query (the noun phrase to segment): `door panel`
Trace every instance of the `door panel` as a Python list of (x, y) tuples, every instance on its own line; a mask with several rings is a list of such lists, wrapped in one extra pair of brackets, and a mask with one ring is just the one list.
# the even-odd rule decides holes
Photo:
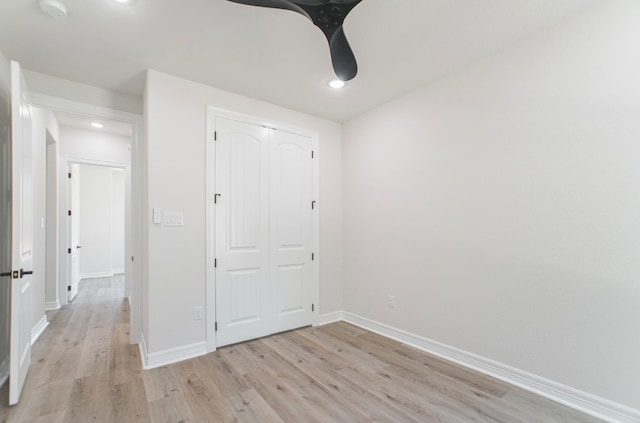
[(216, 118), (216, 128), (218, 135), (216, 145), (216, 191), (217, 195), (216, 216), (216, 300), (218, 331), (217, 336), (217, 345), (222, 346), (258, 337), (268, 332), (271, 322), (269, 306), (268, 201), (268, 132), (266, 128), (226, 119)]
[(18, 275), (11, 280), (11, 313), (10, 370), (9, 402), (12, 406), (18, 402), (29, 369), (31, 358), (31, 273), (33, 269), (32, 244), (33, 198), (31, 111), (28, 90), (18, 62), (11, 62), (12, 112), (12, 265), (14, 273), (18, 271)]
[(274, 332), (288, 330), (312, 324), (312, 271), (311, 260), (313, 236), (312, 215), (312, 177), (311, 138), (278, 130), (272, 130), (270, 135), (270, 272), (275, 322)]

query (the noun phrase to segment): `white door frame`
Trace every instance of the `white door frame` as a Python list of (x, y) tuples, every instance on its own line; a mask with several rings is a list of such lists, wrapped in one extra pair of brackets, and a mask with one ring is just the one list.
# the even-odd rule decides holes
[(216, 333), (214, 324), (216, 313), (216, 286), (214, 260), (216, 256), (215, 245), (215, 214), (214, 199), (216, 183), (215, 178), (215, 123), (216, 117), (220, 117), (284, 131), (304, 136), (311, 138), (314, 159), (312, 163), (313, 180), (312, 195), (315, 202), (315, 211), (313, 215), (313, 247), (315, 259), (312, 263), (312, 270), (313, 302), (315, 306), (312, 325), (319, 325), (320, 294), (319, 271), (321, 258), (319, 240), (319, 219), (321, 207), (321, 202), (319, 196), (319, 133), (289, 124), (231, 111), (207, 106), (206, 143), (206, 265), (206, 329), (207, 351), (212, 352), (216, 350)]
[[(69, 112), (92, 118), (113, 120), (130, 124), (132, 128), (131, 141), (131, 163), (129, 168), (130, 180), (130, 212), (129, 221), (130, 233), (125, 236), (125, 254), (127, 258), (131, 256), (131, 260), (125, 260), (125, 277), (127, 281), (131, 281), (129, 294), (131, 319), (130, 328), (130, 343), (135, 344), (140, 343), (142, 328), (142, 307), (143, 297), (142, 280), (143, 276), (142, 247), (143, 170), (142, 146), (143, 140), (143, 120), (141, 115), (40, 94), (32, 93), (32, 101), (35, 106), (54, 111)], [(67, 165), (69, 161), (86, 164), (95, 164), (108, 165), (112, 167), (124, 167), (128, 165), (89, 161), (80, 158), (64, 157), (59, 163), (61, 182), (67, 179)], [(68, 262), (65, 257), (61, 262), (58, 296), (61, 304), (66, 303), (66, 274)], [(64, 214), (59, 213), (60, 248), (61, 254), (68, 248), (66, 244), (66, 229), (65, 225), (67, 214), (64, 210)], [(66, 206), (66, 198), (60, 198), (59, 204)], [(60, 188), (60, 195), (66, 195), (66, 189)]]
[[(72, 245), (71, 230), (71, 225), (69, 225), (67, 210), (71, 208), (69, 180), (67, 174), (72, 164), (98, 166), (109, 168), (123, 169), (125, 173), (125, 186), (130, 181), (130, 172), (131, 166), (126, 163), (94, 160), (64, 156), (59, 157), (60, 169), (59, 181), (63, 181), (64, 186), (59, 186), (59, 211), (58, 215), (61, 216), (58, 223), (61, 236), (59, 249), (64, 253), (65, 258), (61, 260), (59, 270), (61, 277), (61, 281), (66, 281), (71, 270), (71, 258), (67, 252), (67, 248)], [(68, 304), (67, 285), (61, 282), (58, 287), (61, 300), (61, 305)], [(126, 186), (125, 189), (125, 210), (131, 210), (131, 201), (129, 198), (130, 187)], [(129, 242), (125, 239), (125, 269), (130, 262), (126, 258), (131, 256), (130, 249), (131, 247)], [(130, 297), (129, 287), (125, 286), (125, 297)], [(125, 270), (125, 278), (130, 277)]]

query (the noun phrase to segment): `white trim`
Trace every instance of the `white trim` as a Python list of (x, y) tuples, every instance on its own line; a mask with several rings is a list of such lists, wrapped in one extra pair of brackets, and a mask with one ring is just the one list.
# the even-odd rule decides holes
[(49, 324), (49, 322), (46, 315), (43, 315), (42, 317), (31, 330), (31, 344), (34, 345), (38, 339), (47, 327)]
[(138, 344), (142, 367), (145, 369), (145, 363), (148, 361), (148, 357), (146, 343), (144, 335), (144, 333), (142, 333), (139, 340)]
[(139, 346), (143, 369), (147, 370), (175, 363), (208, 354), (207, 353), (207, 342), (202, 342), (184, 346), (152, 353), (148, 353), (146, 343), (143, 335), (140, 338)]
[(31, 93), (32, 104), (38, 107), (45, 108), (50, 110), (76, 113), (80, 113), (84, 115), (121, 121), (129, 123), (137, 119), (142, 115), (134, 113), (94, 105), (42, 94), (34, 92)]
[(48, 311), (57, 310), (61, 308), (61, 305), (57, 299), (54, 301), (45, 302), (44, 308), (45, 306), (45, 311)]
[(9, 359), (8, 357), (1, 363), (0, 364), (0, 388), (2, 388), (8, 379), (9, 375)]
[(113, 272), (92, 272), (90, 273), (81, 273), (80, 276), (80, 281), (87, 279), (100, 278), (111, 277), (115, 276)]
[(214, 264), (213, 261), (216, 255), (215, 246), (215, 236), (210, 236), (210, 234), (215, 234), (215, 209), (209, 200), (215, 196), (215, 166), (210, 164), (216, 162), (215, 149), (215, 114), (207, 107), (205, 147), (205, 166), (206, 178), (205, 183), (206, 205), (205, 210), (206, 214), (205, 229), (205, 233), (206, 243), (205, 247), (206, 261), (205, 289), (206, 293), (206, 309), (205, 317), (207, 349), (208, 353), (216, 351), (217, 343), (215, 327), (216, 315), (216, 297), (215, 292), (216, 284)]
[(111, 274), (112, 272), (112, 275), (124, 274), (124, 268), (115, 268), (117, 269), (112, 269)]
[(343, 315), (344, 321), (403, 343), (506, 382), (606, 421), (620, 423), (631, 423), (640, 421), (640, 411), (559, 383), (495, 361), (393, 327), (344, 311)]
[(336, 311), (338, 312), (334, 312), (325, 314), (319, 316), (317, 323), (318, 326), (320, 326), (332, 323), (338, 322), (344, 320), (343, 312), (341, 311)]

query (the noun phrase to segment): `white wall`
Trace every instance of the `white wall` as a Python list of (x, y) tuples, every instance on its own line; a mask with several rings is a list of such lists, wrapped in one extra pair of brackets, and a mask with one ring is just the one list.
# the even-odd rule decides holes
[(52, 112), (34, 107), (33, 111), (32, 126), (33, 153), (32, 157), (33, 193), (33, 272), (31, 290), (32, 288), (32, 315), (31, 328), (35, 327), (45, 316), (45, 299), (47, 268), (46, 264), (47, 242), (46, 218), (47, 214), (47, 142), (55, 142), (59, 130), (57, 122)]
[(124, 249), (125, 245), (125, 173), (123, 169), (111, 169), (111, 272), (115, 274), (120, 273), (124, 273), (125, 263), (125, 253)]
[[(640, 268), (637, 261), (640, 248), (640, 41), (640, 3), (627, 0), (604, 2), (575, 18), (345, 124), (343, 136), (344, 214), (344, 310), (544, 377), (635, 409), (640, 409)], [(395, 295), (395, 308), (386, 307), (387, 294)]]
[[(60, 253), (59, 244), (59, 227), (58, 223), (59, 197), (59, 142), (52, 143), (48, 140), (46, 155), (46, 267), (45, 300), (45, 309), (54, 309), (59, 308), (60, 304), (58, 297), (59, 271), (59, 257)], [(59, 130), (55, 133), (59, 134)]]
[(131, 141), (129, 137), (120, 136), (106, 133), (103, 133), (64, 126), (60, 126), (60, 155), (68, 159), (78, 159), (106, 163), (129, 164), (131, 155), (129, 149)]
[(27, 84), (30, 88), (31, 92), (49, 96), (71, 100), (87, 104), (139, 114), (142, 112), (142, 98), (123, 94), (84, 84), (51, 76), (27, 70), (23, 70)]
[[(205, 305), (205, 169), (206, 105), (290, 124), (318, 132), (320, 145), (320, 312), (326, 313), (342, 309), (341, 267), (342, 232), (341, 217), (341, 128), (338, 124), (151, 70), (148, 73), (145, 100), (146, 140), (145, 152), (147, 197), (145, 201), (146, 219), (144, 238), (145, 272), (144, 282), (145, 302), (143, 311), (146, 315), (143, 329), (147, 347), (150, 353), (205, 342), (205, 320), (193, 321), (193, 307)], [(185, 225), (181, 228), (167, 228), (150, 225), (148, 215), (152, 207), (184, 212)]]

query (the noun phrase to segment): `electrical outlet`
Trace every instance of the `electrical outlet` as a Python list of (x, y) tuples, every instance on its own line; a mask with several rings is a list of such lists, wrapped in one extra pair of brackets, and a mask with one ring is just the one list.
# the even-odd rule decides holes
[(392, 295), (388, 295), (387, 302), (387, 306), (391, 308), (394, 308), (395, 306), (395, 297)]
[(203, 318), (204, 311), (202, 306), (197, 306), (195, 307), (194, 308), (194, 320), (202, 320)]

